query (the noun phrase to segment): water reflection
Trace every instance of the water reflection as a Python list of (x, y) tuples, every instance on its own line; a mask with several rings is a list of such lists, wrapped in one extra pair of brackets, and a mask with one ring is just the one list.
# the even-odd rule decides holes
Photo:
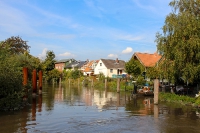
[[(30, 106), (28, 106), (21, 111), (13, 112), (0, 112), (0, 132), (18, 132), (67, 132), (180, 132), (195, 132), (200, 128), (199, 121), (199, 112), (194, 108), (172, 104), (161, 103), (155, 106), (152, 97), (143, 97), (141, 96), (133, 97), (130, 92), (124, 92), (116, 93), (116, 91), (111, 91), (107, 89), (101, 90), (90, 87), (88, 88), (76, 85), (55, 84), (53, 85), (44, 85), (42, 94), (29, 98)], [(140, 125), (146, 125), (144, 127)]]

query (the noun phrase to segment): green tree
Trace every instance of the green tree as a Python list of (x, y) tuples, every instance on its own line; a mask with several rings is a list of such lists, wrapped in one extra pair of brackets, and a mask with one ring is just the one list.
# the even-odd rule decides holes
[(19, 53), (23, 54), (24, 52), (28, 52), (30, 47), (30, 46), (27, 45), (27, 41), (22, 40), (19, 36), (13, 36), (9, 38), (4, 41), (1, 42), (1, 47), (4, 48), (9, 48), (9, 51), (13, 54), (21, 54)]
[[(166, 17), (165, 22), (165, 23), (162, 29), (163, 31), (163, 35), (159, 33), (157, 33), (156, 37), (156, 41), (158, 45), (158, 49), (163, 56), (164, 58), (164, 62), (169, 62), (165, 64), (168, 64), (170, 62), (173, 64), (171, 69), (169, 70), (173, 73), (173, 77), (177, 82), (180, 77), (182, 77), (186, 83), (187, 82), (193, 83), (197, 78), (199, 81), (200, 67), (200, 59), (199, 61), (200, 55), (200, 8), (199, 10), (200, 4), (200, 0), (174, 0), (169, 3), (169, 5), (173, 8), (172, 13), (171, 13)], [(165, 71), (168, 72), (168, 70)]]
[(132, 58), (127, 62), (125, 64), (125, 68), (126, 72), (135, 78), (136, 78), (140, 75), (141, 75), (144, 70), (144, 69), (140, 62), (137, 60), (133, 58)]
[(22, 102), (22, 97), (24, 94), (24, 88), (22, 84), (22, 75), (21, 70), (18, 69), (14, 62), (16, 62), (16, 56), (11, 55), (9, 51), (7, 49), (3, 48), (1, 49), (0, 50), (0, 89), (0, 110), (2, 110), (7, 109), (5, 110), (14, 109), (19, 109), (20, 105)]
[(47, 51), (46, 56), (46, 58), (43, 64), (44, 64), (44, 68), (46, 72), (47, 70), (47, 72), (53, 70), (55, 67), (55, 61), (56, 63), (55, 59), (55, 55), (53, 51)]
[(55, 55), (53, 51), (47, 51), (46, 53), (46, 57), (44, 61), (41, 66), (44, 70), (44, 76), (46, 81), (50, 82), (54, 79), (58, 80), (60, 78), (61, 74), (59, 71), (54, 69), (55, 67), (55, 61), (56, 63), (55, 59)]
[(56, 69), (54, 69), (50, 71), (49, 70), (46, 76), (46, 80), (49, 82), (51, 82), (53, 80), (57, 82), (58, 82), (60, 77), (61, 77), (61, 72), (60, 72)]
[(83, 75), (81, 71), (77, 69), (76, 69), (72, 71), (71, 72), (71, 76), (74, 80), (75, 79), (79, 78)]

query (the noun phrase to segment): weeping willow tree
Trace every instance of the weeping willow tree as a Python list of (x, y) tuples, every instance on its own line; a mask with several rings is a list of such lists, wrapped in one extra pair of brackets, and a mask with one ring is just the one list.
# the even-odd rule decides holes
[(199, 76), (200, 72), (200, 0), (174, 0), (169, 3), (169, 4), (172, 8), (172, 12), (166, 17), (164, 26), (162, 28), (163, 34), (159, 33), (156, 34), (156, 38), (157, 46), (159, 51), (163, 56), (163, 66), (162, 71), (166, 77), (173, 79), (174, 79), (176, 83), (180, 78), (184, 80), (185, 83), (193, 83), (199, 80), (200, 78)]

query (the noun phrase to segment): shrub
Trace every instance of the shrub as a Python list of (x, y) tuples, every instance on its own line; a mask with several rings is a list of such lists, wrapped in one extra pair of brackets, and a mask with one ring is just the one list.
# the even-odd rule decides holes
[(19, 106), (22, 102), (22, 98), (24, 94), (24, 92), (22, 82), (22, 72), (18, 70), (16, 66), (14, 66), (12, 61), (11, 58), (6, 58), (2, 59), (1, 57), (0, 62), (1, 66), (0, 67), (0, 103), (0, 109), (13, 109)]

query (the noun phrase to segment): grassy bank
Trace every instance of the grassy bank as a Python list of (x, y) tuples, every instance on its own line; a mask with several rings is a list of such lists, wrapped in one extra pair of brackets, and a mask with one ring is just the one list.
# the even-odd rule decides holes
[(162, 101), (171, 102), (178, 103), (186, 105), (198, 106), (199, 108), (200, 104), (200, 97), (196, 98), (196, 97), (185, 96), (183, 95), (179, 95), (171, 93), (166, 93), (160, 92), (159, 95), (159, 100)]

